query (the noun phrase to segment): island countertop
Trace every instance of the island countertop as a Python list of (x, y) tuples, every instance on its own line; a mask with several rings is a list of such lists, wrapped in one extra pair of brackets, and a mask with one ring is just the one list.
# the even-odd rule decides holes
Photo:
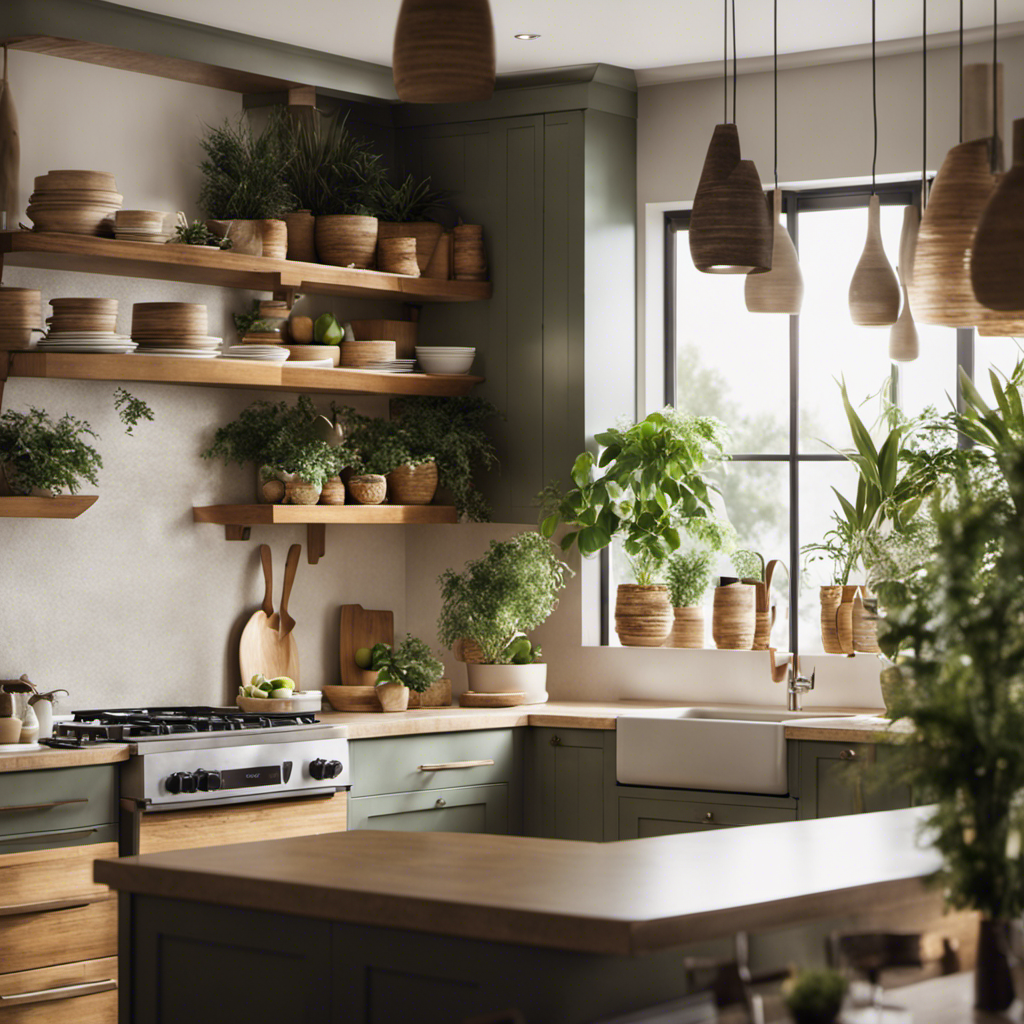
[(925, 808), (910, 809), (650, 838), (604, 844), (495, 835), (358, 831), (96, 861), (95, 880), (129, 893), (218, 904), (316, 918), (590, 953), (632, 955), (747, 930), (778, 927), (856, 912), (868, 901), (889, 902), (920, 894), (923, 878), (938, 870), (940, 857), (917, 837)]

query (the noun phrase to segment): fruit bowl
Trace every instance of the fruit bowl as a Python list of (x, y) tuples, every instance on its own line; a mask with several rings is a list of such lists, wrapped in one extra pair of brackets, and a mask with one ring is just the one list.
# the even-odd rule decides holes
[(237, 705), (241, 711), (248, 713), (299, 713), (320, 712), (322, 702), (322, 691), (301, 691), (295, 690), (291, 698), (255, 698), (238, 695), (236, 699)]

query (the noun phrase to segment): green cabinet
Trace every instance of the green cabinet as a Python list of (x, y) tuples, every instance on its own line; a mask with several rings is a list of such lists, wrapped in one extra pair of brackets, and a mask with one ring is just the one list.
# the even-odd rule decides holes
[(792, 806), (743, 804), (711, 799), (681, 798), (675, 794), (664, 797), (641, 797), (620, 795), (618, 801), (618, 839), (635, 839), (795, 820), (797, 810)]
[(819, 818), (908, 807), (913, 803), (913, 795), (908, 785), (888, 777), (887, 767), (891, 762), (892, 752), (885, 744), (869, 743), (851, 744), (845, 743), (800, 741), (798, 745), (798, 793), (800, 818)]
[(606, 771), (609, 763), (614, 774), (614, 732), (598, 730), (535, 728), (527, 730), (525, 757), (524, 812), (526, 832), (531, 836), (601, 842), (606, 838)]
[(349, 799), (348, 829), (371, 829), (395, 831), (432, 831), (507, 834), (509, 830), (509, 784), (468, 786), (417, 793), (405, 793)]

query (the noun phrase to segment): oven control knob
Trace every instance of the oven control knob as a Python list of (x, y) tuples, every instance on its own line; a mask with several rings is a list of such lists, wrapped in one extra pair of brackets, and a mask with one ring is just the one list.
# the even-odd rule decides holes
[(343, 770), (343, 766), (341, 762), (337, 760), (332, 760), (327, 763), (325, 770), (325, 777), (329, 779), (334, 779), (341, 775)]
[(199, 790), (206, 792), (221, 790), (222, 781), (220, 773), (216, 771), (197, 770), (196, 774)]
[(192, 794), (197, 791), (197, 778), (195, 774), (187, 773), (182, 773), (182, 793)]
[(167, 777), (165, 784), (168, 792), (175, 795), (195, 791), (195, 786), (193, 778), (189, 773), (183, 772), (176, 772)]
[(316, 780), (324, 780), (327, 776), (328, 762), (320, 757), (310, 761), (309, 768), (310, 775)]

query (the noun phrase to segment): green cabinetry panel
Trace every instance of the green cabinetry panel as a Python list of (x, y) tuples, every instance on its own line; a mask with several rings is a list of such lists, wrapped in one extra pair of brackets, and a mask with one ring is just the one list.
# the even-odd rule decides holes
[(662, 799), (619, 795), (618, 839), (633, 839), (795, 820), (797, 811), (794, 807), (749, 805), (685, 799), (674, 797)]
[(847, 744), (826, 742), (799, 741), (799, 774), (798, 793), (800, 818), (818, 818), (909, 807), (914, 803), (909, 785), (886, 778), (886, 770), (891, 754), (890, 749), (880, 743)]
[(505, 784), (494, 785), (468, 786), (417, 793), (403, 793), (350, 799), (348, 829), (371, 829), (401, 831), (434, 831), (474, 833), (507, 834), (509, 830), (509, 786)]

